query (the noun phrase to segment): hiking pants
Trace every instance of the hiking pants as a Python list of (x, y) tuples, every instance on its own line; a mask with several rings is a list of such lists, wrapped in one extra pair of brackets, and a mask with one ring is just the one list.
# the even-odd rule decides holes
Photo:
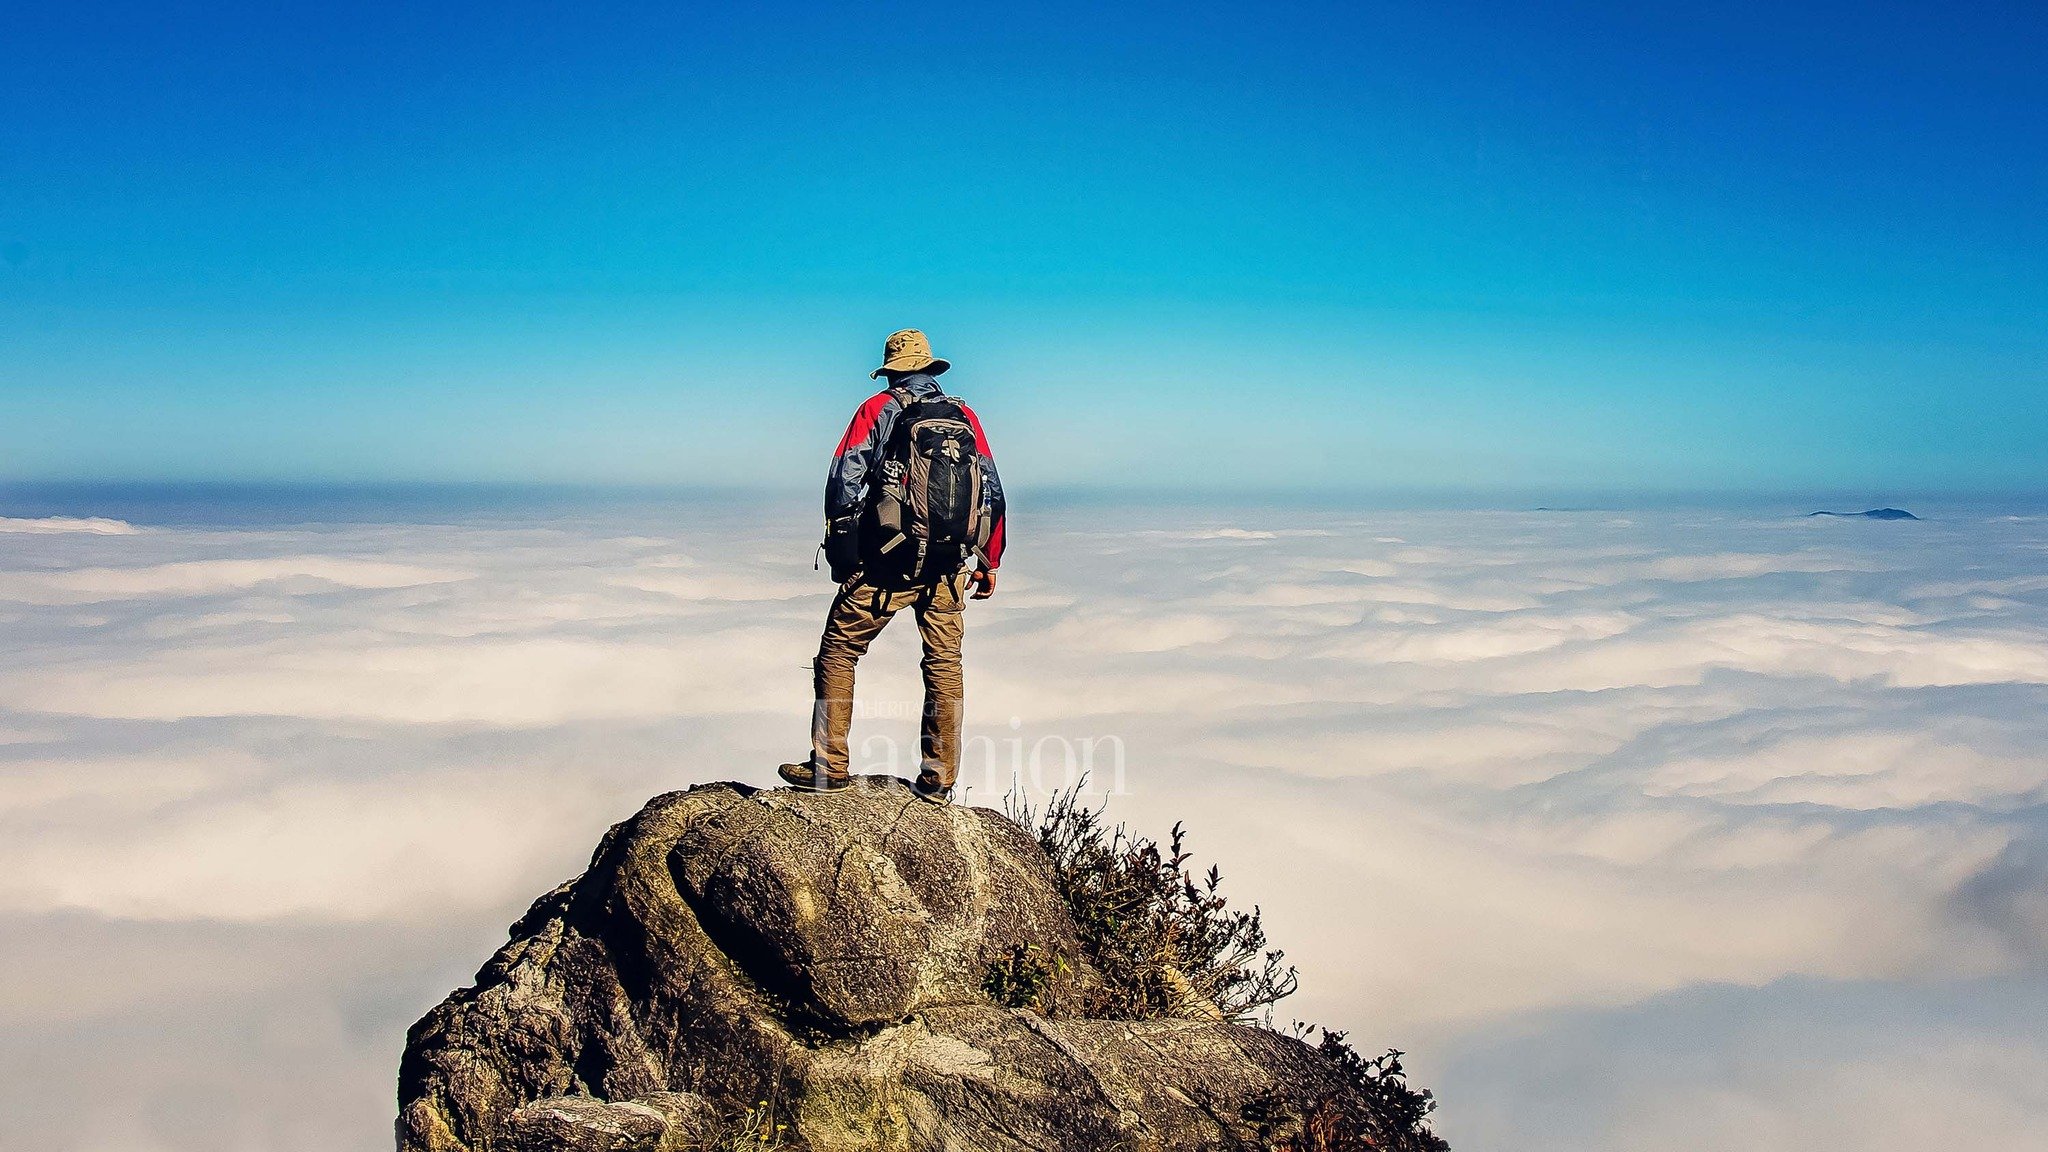
[(922, 671), (924, 691), (919, 779), (928, 786), (953, 787), (959, 766), (963, 686), (961, 647), (963, 635), (963, 598), (968, 577), (962, 573), (931, 585), (897, 590), (878, 588), (858, 579), (840, 590), (831, 605), (814, 666), (814, 708), (812, 724), (812, 764), (822, 767), (827, 778), (844, 779), (849, 773), (848, 737), (852, 716), (856, 663), (895, 614), (907, 607), (914, 611), (923, 645)]

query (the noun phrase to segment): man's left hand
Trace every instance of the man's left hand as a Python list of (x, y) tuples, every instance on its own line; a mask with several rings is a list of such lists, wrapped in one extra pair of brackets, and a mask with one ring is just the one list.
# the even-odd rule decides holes
[(992, 569), (976, 569), (970, 577), (976, 588), (971, 597), (976, 600), (986, 600), (994, 595), (996, 582), (996, 574)]

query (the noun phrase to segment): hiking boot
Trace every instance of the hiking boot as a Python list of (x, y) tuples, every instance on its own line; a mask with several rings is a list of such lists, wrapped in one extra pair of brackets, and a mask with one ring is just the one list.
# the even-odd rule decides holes
[(778, 774), (786, 783), (800, 790), (819, 792), (831, 792), (845, 789), (851, 785), (850, 776), (832, 777), (809, 761), (795, 763), (786, 763), (779, 767)]
[(910, 788), (917, 797), (931, 803), (943, 805), (952, 803), (952, 788), (943, 787), (918, 779), (910, 783)]

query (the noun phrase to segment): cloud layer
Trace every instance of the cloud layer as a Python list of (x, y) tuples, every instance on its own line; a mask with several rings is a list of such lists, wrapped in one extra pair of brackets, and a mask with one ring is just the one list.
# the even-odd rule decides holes
[[(1414, 1053), (1410, 1066), (1444, 1092), (1443, 1129), (1470, 1147), (1909, 1148), (1946, 1124), (1984, 1148), (2014, 1147), (2048, 1120), (2041, 1031), (2009, 1027), (2048, 999), (2048, 520), (1958, 513), (1909, 524), (1720, 513), (1428, 513), (1072, 507), (1034, 514), (1026, 504), (1001, 594), (971, 621), (968, 782), (978, 803), (1067, 780), (1085, 747), (1117, 813), (1151, 832), (1182, 818), (1306, 974), (1293, 1012)], [(827, 590), (811, 571), (807, 509), (748, 505), (442, 517), (443, 522), (166, 528), (83, 518), (0, 535), (0, 905), (11, 917), (10, 959), (38, 977), (0, 994), (10, 1111), (43, 1148), (382, 1148), (388, 1141), (389, 1085), (403, 1026), (473, 967), (524, 901), (578, 867), (600, 830), (656, 790), (722, 777), (760, 782), (804, 740), (810, 655)], [(914, 746), (915, 631), (886, 633), (863, 668), (856, 756), (884, 770)], [(1896, 1033), (1935, 1054), (1914, 1062), (1884, 1039)], [(308, 1091), (331, 1103), (295, 1121)], [(205, 1053), (205, 1079), (173, 1050)]]

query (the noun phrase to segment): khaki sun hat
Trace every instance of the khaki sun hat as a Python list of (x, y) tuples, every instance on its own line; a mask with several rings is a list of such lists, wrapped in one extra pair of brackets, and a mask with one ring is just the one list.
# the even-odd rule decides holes
[(935, 376), (950, 369), (950, 362), (932, 356), (929, 340), (921, 330), (905, 329), (892, 333), (885, 342), (883, 366), (870, 373), (872, 379), (886, 372), (922, 372)]

